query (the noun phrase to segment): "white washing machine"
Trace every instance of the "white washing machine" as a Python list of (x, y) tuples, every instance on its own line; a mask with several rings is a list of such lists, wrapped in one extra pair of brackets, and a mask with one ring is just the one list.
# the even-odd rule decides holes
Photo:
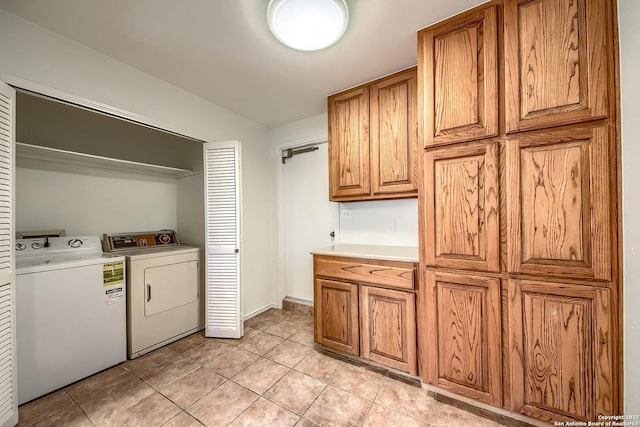
[(99, 236), (77, 236), (22, 239), (16, 239), (16, 323), (18, 403), (22, 404), (126, 360), (125, 257), (103, 254)]
[(135, 358), (200, 330), (204, 329), (204, 311), (201, 284), (201, 252), (199, 248), (177, 244), (176, 232), (166, 230), (153, 232), (105, 234), (103, 240), (104, 250), (126, 256), (127, 276), (127, 353), (129, 358)]

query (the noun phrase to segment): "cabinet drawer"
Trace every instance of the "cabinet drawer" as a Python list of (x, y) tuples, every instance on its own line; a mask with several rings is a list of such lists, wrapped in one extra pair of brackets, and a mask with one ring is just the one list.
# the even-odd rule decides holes
[(315, 256), (315, 275), (345, 280), (353, 282), (364, 283), (404, 289), (414, 289), (415, 266), (409, 263), (389, 262), (385, 261), (378, 264), (374, 261), (343, 258), (338, 259), (330, 257), (323, 257)]

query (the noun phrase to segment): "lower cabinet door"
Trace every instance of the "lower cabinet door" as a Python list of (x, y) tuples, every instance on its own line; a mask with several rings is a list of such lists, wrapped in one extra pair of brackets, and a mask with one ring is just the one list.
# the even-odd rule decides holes
[(609, 289), (595, 287), (513, 279), (509, 281), (509, 340), (511, 383), (511, 410), (549, 422), (578, 420), (586, 422), (598, 420), (598, 415), (615, 415), (612, 392), (612, 357), (609, 296)]
[(415, 298), (415, 293), (392, 290), (361, 285), (360, 294), (361, 350), (362, 357), (389, 367), (412, 374), (417, 376)]
[[(427, 304), (422, 315), (427, 316), (426, 329), (426, 352), (429, 356), (421, 361), (421, 368), (427, 371), (426, 378), (429, 383), (458, 394), (486, 403), (497, 406), (502, 405), (502, 395), (501, 390), (502, 378), (501, 319), (500, 280), (496, 278), (439, 272), (427, 270), (425, 274)], [(424, 381), (425, 372), (421, 373)]]
[(358, 285), (354, 284), (323, 279), (316, 279), (314, 297), (316, 302), (315, 317), (315, 341), (321, 344), (353, 355), (359, 355), (358, 293)]

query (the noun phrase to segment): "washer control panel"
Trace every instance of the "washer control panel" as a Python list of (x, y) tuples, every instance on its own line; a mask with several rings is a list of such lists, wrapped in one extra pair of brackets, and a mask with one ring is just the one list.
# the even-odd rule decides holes
[(106, 234), (103, 236), (104, 248), (105, 251), (113, 251), (151, 247), (178, 245), (177, 237), (175, 231), (169, 230), (162, 230), (160, 231), (152, 232), (130, 233)]

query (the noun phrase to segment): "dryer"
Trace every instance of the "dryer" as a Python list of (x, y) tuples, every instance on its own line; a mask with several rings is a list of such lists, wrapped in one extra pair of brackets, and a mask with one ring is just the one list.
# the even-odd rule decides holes
[(201, 252), (199, 248), (179, 244), (175, 232), (170, 230), (149, 232), (105, 234), (103, 240), (104, 250), (125, 256), (127, 277), (127, 354), (130, 359), (135, 358), (200, 330), (204, 329), (204, 314), (201, 283)]

